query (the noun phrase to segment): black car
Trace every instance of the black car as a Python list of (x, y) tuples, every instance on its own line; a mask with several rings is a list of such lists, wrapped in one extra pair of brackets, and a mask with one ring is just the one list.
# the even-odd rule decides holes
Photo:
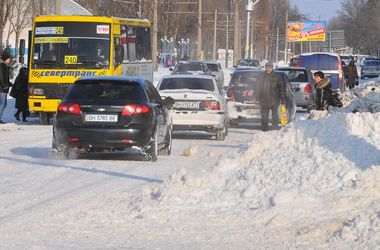
[[(264, 71), (252, 69), (247, 69), (243, 70), (239, 70), (234, 72), (231, 78), (227, 92), (229, 113), (229, 121), (232, 126), (237, 125), (238, 123), (248, 119), (256, 123), (261, 121), (261, 108), (258, 101), (258, 90), (259, 84), (258, 80)], [(282, 72), (278, 72), (283, 78), (286, 85), (286, 103), (288, 121), (292, 123), (295, 119), (296, 111), (296, 101), (293, 88), (286, 73)]]
[(53, 128), (53, 153), (66, 157), (70, 151), (77, 153), (125, 151), (131, 148), (138, 148), (146, 160), (157, 161), (157, 155), (167, 155), (171, 154), (172, 136), (172, 124), (168, 109), (174, 104), (174, 100), (170, 98), (162, 100), (153, 84), (141, 78), (129, 77), (91, 77), (78, 79), (70, 88), (58, 108), (55, 122)]
[(179, 61), (174, 68), (169, 68), (173, 75), (174, 74), (202, 74), (211, 75), (212, 73), (210, 69), (208, 67), (206, 63), (199, 61)]

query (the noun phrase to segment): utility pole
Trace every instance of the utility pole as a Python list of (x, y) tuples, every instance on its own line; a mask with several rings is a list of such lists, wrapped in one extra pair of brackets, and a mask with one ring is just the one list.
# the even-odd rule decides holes
[(55, 15), (60, 15), (61, 13), (61, 0), (55, 0)]
[(239, 35), (239, 30), (240, 24), (239, 26), (240, 21), (239, 16), (239, 6), (240, 0), (235, 0), (235, 11), (234, 30), (234, 50), (233, 61), (233, 65), (237, 65), (237, 61), (238, 61), (240, 56), (239, 53), (239, 45), (241, 41)]
[(153, 70), (156, 71), (157, 71), (158, 67), (157, 60), (157, 43), (158, 25), (158, 0), (154, 0), (153, 5), (153, 23), (152, 42), (152, 58)]
[(227, 13), (226, 18), (226, 45), (225, 62), (225, 68), (228, 68), (229, 56), (228, 50), (229, 48), (229, 16)]
[(277, 28), (276, 41), (276, 62), (278, 62), (279, 58), (279, 28)]
[(218, 16), (217, 18), (218, 12), (216, 8), (215, 12), (214, 23), (214, 33), (213, 50), (213, 60), (216, 60), (217, 58), (217, 26)]
[(202, 0), (199, 0), (198, 16), (198, 29), (197, 46), (197, 59), (199, 60), (203, 60), (202, 55)]
[(286, 4), (285, 9), (286, 7), (285, 18), (285, 55), (284, 59), (285, 63), (286, 64), (288, 60), (288, 23), (289, 7), (289, 0), (286, 0)]

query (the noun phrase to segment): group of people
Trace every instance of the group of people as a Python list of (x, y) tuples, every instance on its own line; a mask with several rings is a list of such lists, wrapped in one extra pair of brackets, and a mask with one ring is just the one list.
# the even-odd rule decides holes
[(8, 50), (4, 50), (1, 57), (0, 70), (0, 124), (5, 124), (5, 121), (2, 120), (2, 117), (7, 104), (7, 97), (8, 93), (16, 99), (15, 106), (17, 110), (14, 116), (15, 116), (16, 120), (20, 121), (20, 114), (22, 114), (22, 121), (27, 122), (26, 118), (29, 114), (28, 97), (28, 92), (27, 69), (24, 67), (21, 68), (18, 75), (12, 85), (10, 78), (10, 66), (12, 58), (10, 53)]
[[(265, 71), (262, 75), (260, 81), (259, 79), (260, 84), (257, 97), (261, 108), (261, 125), (263, 131), (268, 131), (268, 121), (269, 113), (271, 110), (272, 116), (272, 123), (273, 129), (279, 129), (279, 116), (278, 111), (279, 105), (286, 104), (286, 86), (283, 77), (278, 73), (274, 71), (273, 63), (269, 62), (265, 64)], [(330, 106), (334, 106), (333, 99), (332, 101), (334, 95), (332, 89), (331, 81), (328, 77), (327, 78), (321, 70), (314, 73), (315, 87), (316, 91), (315, 106), (316, 110), (326, 110)]]

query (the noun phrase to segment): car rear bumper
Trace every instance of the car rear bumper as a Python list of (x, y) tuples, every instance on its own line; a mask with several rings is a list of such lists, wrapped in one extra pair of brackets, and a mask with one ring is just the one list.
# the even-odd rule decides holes
[(62, 145), (66, 147), (75, 148), (82, 148), (86, 149), (97, 148), (105, 149), (116, 148), (121, 148), (119, 149), (134, 147), (134, 146), (141, 147), (147, 145), (150, 141), (152, 133), (152, 129), (142, 128), (117, 128), (113, 129), (93, 128), (54, 128), (54, 140), (56, 145)]
[(296, 105), (299, 107), (307, 108), (308, 107), (315, 104), (314, 103), (313, 95), (309, 94), (305, 94), (297, 92), (293, 94), (296, 101)]
[(235, 102), (228, 102), (229, 115), (229, 119), (238, 119), (242, 118), (251, 119), (261, 119), (261, 108), (259, 105), (255, 104), (246, 104)]
[(222, 111), (219, 112), (215, 111), (178, 111), (174, 110), (173, 112), (172, 110), (173, 128), (175, 130), (191, 130), (206, 131), (210, 131), (214, 130), (221, 129), (225, 126), (226, 122), (226, 113)]

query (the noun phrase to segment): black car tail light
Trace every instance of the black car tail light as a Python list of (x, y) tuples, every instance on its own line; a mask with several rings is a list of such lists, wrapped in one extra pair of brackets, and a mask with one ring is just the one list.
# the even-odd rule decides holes
[(71, 103), (64, 103), (66, 104), (61, 103), (58, 107), (58, 110), (62, 112), (73, 114), (75, 114), (79, 115), (81, 111), (79, 104)]
[(150, 110), (150, 108), (144, 105), (136, 104), (130, 104), (125, 106), (124, 107), (122, 112), (122, 116), (128, 116), (141, 114), (148, 113)]
[(81, 140), (77, 137), (71, 137), (70, 139), (69, 137), (69, 142), (77, 142)]

